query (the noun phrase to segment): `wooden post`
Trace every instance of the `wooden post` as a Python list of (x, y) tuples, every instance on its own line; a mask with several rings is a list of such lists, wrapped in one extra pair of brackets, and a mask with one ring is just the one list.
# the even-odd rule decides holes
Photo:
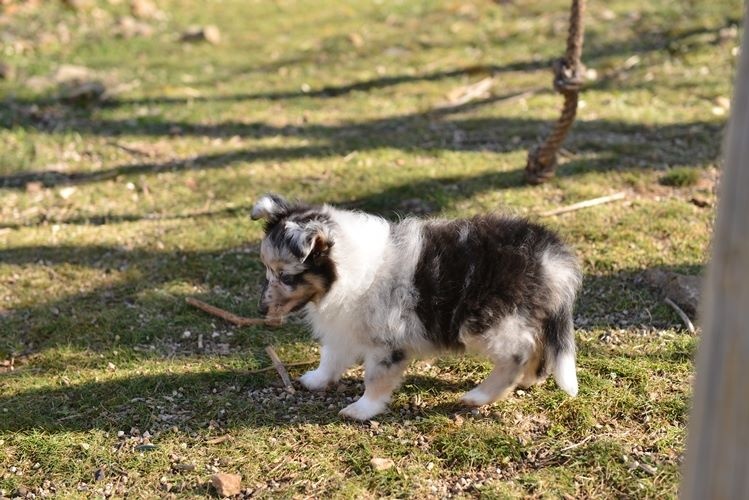
[(718, 216), (714, 233), (712, 257), (706, 280), (703, 309), (703, 332), (698, 354), (693, 407), (689, 425), (686, 459), (681, 487), (681, 497), (685, 500), (749, 499), (749, 367), (749, 35), (745, 28), (738, 71), (735, 83), (731, 115), (725, 143), (725, 164), (721, 182)]

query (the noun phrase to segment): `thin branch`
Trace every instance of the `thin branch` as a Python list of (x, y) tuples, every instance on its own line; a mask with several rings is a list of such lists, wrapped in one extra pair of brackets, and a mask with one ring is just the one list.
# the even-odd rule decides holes
[(151, 157), (154, 155), (150, 152), (144, 151), (140, 149), (124, 144), (114, 140), (112, 140), (105, 142), (109, 145), (120, 149), (132, 155), (143, 157)]
[[(245, 372), (243, 373), (246, 375), (258, 374), (263, 373), (269, 371), (275, 370), (277, 368), (273, 365)], [(311, 360), (307, 361), (286, 364), (285, 366), (289, 367), (308, 366), (316, 363), (316, 360)]]
[(561, 449), (562, 452), (571, 450), (579, 447), (586, 443), (591, 439), (593, 438), (593, 434), (589, 435), (578, 443), (573, 444)]
[(614, 194), (579, 202), (568, 206), (541, 213), (540, 216), (545, 217), (553, 216), (599, 205), (608, 203), (624, 199), (626, 196), (626, 192), (619, 192)]
[(666, 297), (665, 301), (677, 314), (681, 319), (688, 331), (693, 334), (695, 333), (695, 328), (693, 324), (689, 318), (686, 314), (677, 304), (673, 302), (670, 298)]
[(282, 318), (249, 318), (236, 315), (230, 312), (211, 305), (192, 297), (187, 297), (186, 300), (187, 303), (208, 313), (221, 318), (237, 326), (263, 325), (268, 326), (279, 326), (282, 322)]
[(274, 349), (271, 345), (267, 345), (265, 349), (280, 377), (287, 391), (291, 393), (295, 392), (289, 375), (285, 367), (276, 353)]

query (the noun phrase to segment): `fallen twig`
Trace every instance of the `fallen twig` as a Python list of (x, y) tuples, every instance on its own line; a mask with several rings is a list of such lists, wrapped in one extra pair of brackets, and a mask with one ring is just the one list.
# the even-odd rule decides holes
[(495, 82), (493, 77), (486, 77), (478, 82), (455, 89), (448, 94), (448, 103), (442, 105), (438, 105), (437, 108), (448, 106), (455, 106), (465, 104), (481, 97), (488, 93), (494, 84)]
[[(263, 373), (269, 371), (275, 370), (276, 367), (272, 365), (266, 367), (245, 372), (244, 373), (245, 375), (249, 375)], [(291, 367), (306, 366), (314, 364), (318, 361), (315, 360), (311, 360), (307, 361), (285, 364), (286, 367)]]
[(295, 392), (289, 375), (285, 367), (271, 345), (269, 345), (264, 349), (270, 358), (275, 368), (280, 376), (285, 387), (288, 392), (293, 393)]
[(282, 318), (249, 318), (236, 315), (230, 312), (211, 305), (191, 297), (187, 297), (186, 302), (191, 305), (200, 309), (208, 313), (221, 318), (237, 326), (263, 325), (268, 326), (279, 326), (282, 322)]
[(693, 324), (689, 318), (683, 310), (674, 302), (670, 298), (666, 297), (665, 301), (677, 314), (681, 319), (687, 329), (691, 334), (695, 333), (695, 328)]
[(538, 215), (545, 217), (553, 216), (569, 212), (591, 207), (624, 199), (626, 196), (626, 192), (619, 192), (614, 194), (579, 202), (568, 206), (544, 212)]
[(112, 140), (105, 142), (109, 145), (120, 149), (132, 155), (143, 157), (152, 157), (153, 155), (152, 153), (124, 144), (114, 140)]
[(591, 439), (593, 438), (593, 434), (589, 435), (578, 443), (573, 444), (561, 449), (560, 451), (568, 451), (579, 447), (586, 443)]

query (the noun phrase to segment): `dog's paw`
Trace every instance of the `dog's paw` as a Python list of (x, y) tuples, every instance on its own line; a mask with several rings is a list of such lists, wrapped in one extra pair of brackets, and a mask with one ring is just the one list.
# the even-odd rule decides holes
[(370, 419), (386, 410), (387, 404), (385, 403), (368, 400), (362, 397), (357, 401), (347, 406), (339, 412), (341, 416), (355, 420), (365, 421)]
[(461, 397), (461, 403), (467, 406), (476, 407), (484, 406), (485, 405), (490, 404), (496, 400), (477, 387), (466, 393)]
[(327, 388), (331, 381), (326, 375), (318, 370), (311, 370), (300, 377), (299, 381), (307, 390), (318, 391), (323, 390)]

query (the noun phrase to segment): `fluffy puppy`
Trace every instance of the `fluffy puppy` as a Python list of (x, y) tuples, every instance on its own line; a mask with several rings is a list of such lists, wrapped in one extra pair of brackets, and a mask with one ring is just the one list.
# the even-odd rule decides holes
[(365, 421), (384, 411), (410, 360), (447, 351), (467, 351), (486, 356), (495, 366), (484, 382), (462, 396), (462, 402), (471, 406), (483, 406), (506, 396), (517, 385), (527, 387), (543, 381), (550, 372), (563, 390), (573, 396), (578, 392), (572, 310), (582, 277), (574, 253), (550, 230), (518, 218), (484, 215), (462, 220), (424, 220), (409, 218), (395, 224), (376, 216), (334, 208), (291, 203), (273, 194), (262, 197), (253, 208), (252, 219), (265, 219), (265, 235), (261, 244), (261, 258), (267, 269), (259, 308), (266, 316), (278, 318), (302, 310), (322, 348), (319, 367), (303, 375), (299, 381), (309, 390), (322, 390), (339, 379), (348, 368), (363, 359), (365, 370), (365, 391), (362, 397), (341, 411), (342, 416)]

